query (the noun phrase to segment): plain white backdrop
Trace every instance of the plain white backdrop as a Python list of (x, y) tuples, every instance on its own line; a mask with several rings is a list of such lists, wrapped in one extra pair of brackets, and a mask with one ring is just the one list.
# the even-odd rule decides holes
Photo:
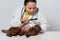
[[(43, 12), (47, 19), (47, 21), (50, 26), (48, 29), (50, 31), (60, 31), (60, 0), (37, 0), (37, 4), (38, 8), (40, 8)], [(24, 0), (0, 0), (0, 29), (9, 28), (10, 26), (10, 24), (9, 23), (12, 16), (14, 12), (14, 9), (15, 11), (17, 7), (23, 7), (23, 4)]]

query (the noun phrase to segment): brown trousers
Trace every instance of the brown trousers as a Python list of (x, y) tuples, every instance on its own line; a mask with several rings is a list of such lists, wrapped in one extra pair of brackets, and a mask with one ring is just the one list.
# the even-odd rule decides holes
[(26, 37), (33, 36), (39, 34), (41, 30), (41, 27), (39, 25), (35, 25), (35, 26), (30, 28), (29, 31), (25, 32), (20, 30), (23, 28), (21, 27), (12, 27), (7, 30), (3, 30), (1, 31), (7, 34), (7, 36), (11, 37), (12, 36), (21, 35), (19, 36), (26, 35)]

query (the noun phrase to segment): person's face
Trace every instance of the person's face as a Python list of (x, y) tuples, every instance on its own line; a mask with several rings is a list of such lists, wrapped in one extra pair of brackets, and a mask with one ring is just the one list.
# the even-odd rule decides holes
[(36, 3), (34, 2), (28, 2), (25, 6), (26, 12), (28, 12), (30, 14), (34, 13), (36, 10)]

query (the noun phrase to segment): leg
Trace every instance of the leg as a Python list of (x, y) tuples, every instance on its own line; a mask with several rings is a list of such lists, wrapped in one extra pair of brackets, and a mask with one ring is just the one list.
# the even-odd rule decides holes
[(21, 31), (19, 33), (20, 37), (21, 36), (25, 34), (25, 31), (22, 31), (23, 26), (22, 28), (21, 26)]
[(9, 35), (9, 37), (18, 35), (18, 34), (21, 30), (20, 31), (19, 27), (11, 27), (8, 32), (7, 35), (8, 37)]
[(35, 26), (31, 28), (27, 33), (26, 31), (26, 37), (37, 35), (41, 30), (41, 27), (39, 25), (35, 25)]
[(3, 33), (7, 33), (9, 31), (7, 30), (2, 30)]

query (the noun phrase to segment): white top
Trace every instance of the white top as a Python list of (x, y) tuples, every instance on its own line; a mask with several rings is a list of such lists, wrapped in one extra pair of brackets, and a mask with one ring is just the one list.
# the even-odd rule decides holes
[[(40, 25), (42, 29), (41, 32), (45, 32), (49, 26), (47, 23), (46, 19), (43, 14), (41, 10), (39, 9), (38, 13), (34, 14), (36, 15), (32, 15), (31, 14), (30, 19), (33, 18), (38, 18), (38, 20), (29, 21), (29, 23), (28, 24), (32, 27), (37, 24), (39, 24)], [(15, 13), (14, 13), (12, 18), (10, 22), (10, 25), (16, 27), (22, 25), (20, 21), (21, 17), (21, 8), (19, 8), (15, 10)], [(24, 11), (23, 9), (22, 13)]]

